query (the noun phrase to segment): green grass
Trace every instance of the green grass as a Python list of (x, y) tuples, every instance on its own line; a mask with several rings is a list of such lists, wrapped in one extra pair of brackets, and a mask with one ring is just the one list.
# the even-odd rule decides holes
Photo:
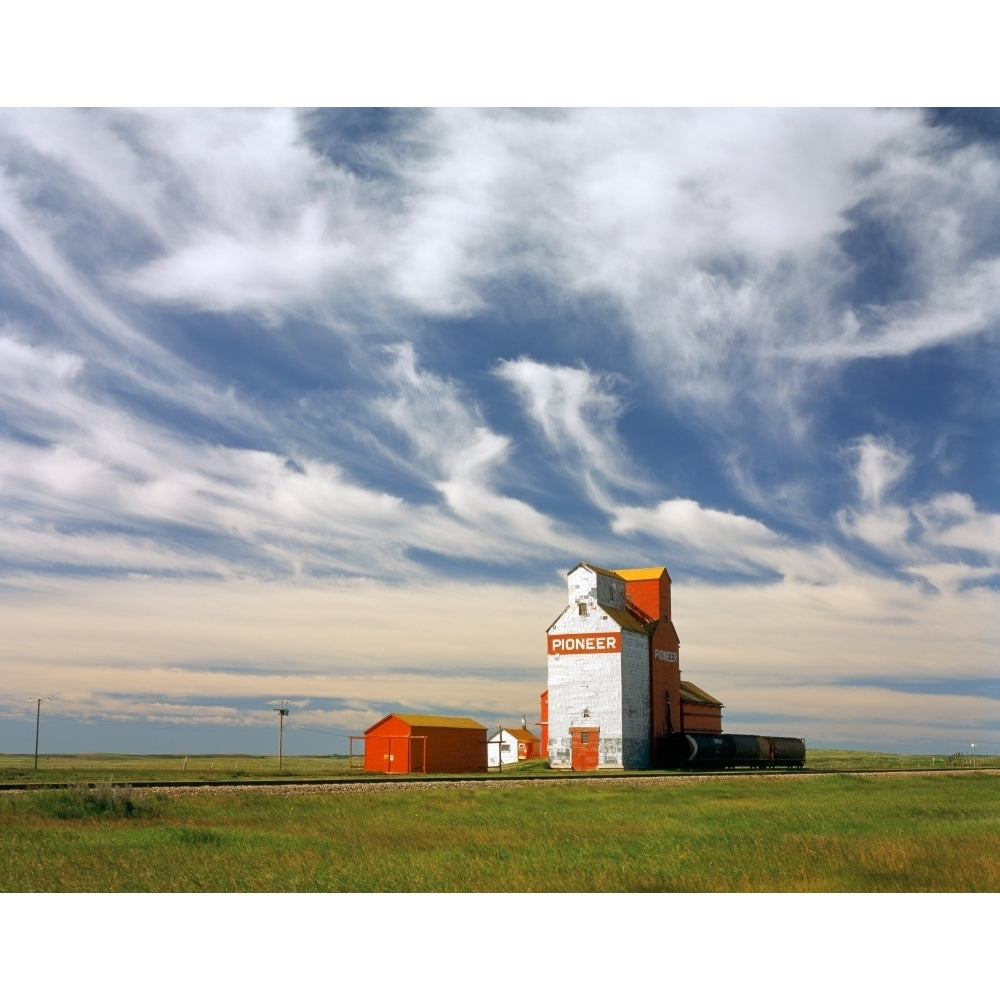
[(143, 781), (207, 781), (230, 782), (265, 781), (280, 778), (327, 779), (359, 774), (349, 768), (349, 758), (341, 756), (307, 756), (283, 757), (280, 770), (278, 756), (216, 755), (154, 755), (77, 754), (41, 756), (36, 770), (32, 755), (0, 755), (0, 783), (75, 784), (81, 782), (133, 783)]
[(1000, 774), (964, 771), (886, 777), (842, 775), (782, 778), (755, 775), (672, 782), (583, 781), (411, 787), (396, 791), (361, 787), (291, 794), (220, 789), (208, 793), (171, 795), (123, 790), (95, 789), (48, 789), (0, 796), (0, 890), (7, 892), (457, 892), (1000, 892)]
[(806, 748), (806, 768), (826, 770), (847, 770), (866, 769), (870, 770), (897, 769), (944, 769), (998, 766), (998, 758), (979, 756), (974, 760), (970, 755), (954, 754), (903, 754), (873, 751)]

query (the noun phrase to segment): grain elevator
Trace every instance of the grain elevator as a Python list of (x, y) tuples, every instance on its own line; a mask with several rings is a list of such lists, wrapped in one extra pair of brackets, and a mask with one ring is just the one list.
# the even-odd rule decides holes
[(672, 734), (688, 732), (722, 732), (722, 704), (694, 685), (681, 680), (679, 638), (672, 620), (670, 578), (665, 567), (608, 570), (583, 562), (568, 572), (568, 605), (547, 631), (547, 689), (541, 700), (543, 738), (546, 734), (550, 767), (575, 770), (640, 769), (657, 766), (662, 746)]

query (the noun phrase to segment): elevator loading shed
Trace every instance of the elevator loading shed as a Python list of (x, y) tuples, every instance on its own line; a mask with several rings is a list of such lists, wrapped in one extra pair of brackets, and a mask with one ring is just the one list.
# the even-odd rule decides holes
[(692, 684), (681, 681), (679, 639), (671, 617), (671, 580), (664, 566), (609, 571), (583, 562), (568, 573), (569, 604), (547, 631), (548, 690), (542, 695), (542, 732), (547, 733), (550, 767), (577, 770), (650, 768), (658, 758), (660, 748), (671, 735), (686, 732), (721, 733), (723, 704)]
[(397, 774), (426, 773), (471, 773), (487, 771), (486, 728), (471, 718), (392, 713), (364, 732), (364, 771)]

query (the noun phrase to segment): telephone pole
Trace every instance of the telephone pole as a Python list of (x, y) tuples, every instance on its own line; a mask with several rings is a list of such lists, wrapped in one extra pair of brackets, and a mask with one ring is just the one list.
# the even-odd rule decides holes
[(279, 708), (274, 709), (279, 715), (279, 773), (282, 769), (283, 753), (283, 727), (284, 719), (289, 713), (289, 709), (285, 707), (285, 700), (282, 699)]
[[(34, 757), (34, 770), (38, 768), (39, 729), (40, 727), (40, 708), (43, 698), (39, 697), (35, 699), (36, 701), (36, 723), (35, 734)], [(45, 698), (46, 702), (51, 699)]]

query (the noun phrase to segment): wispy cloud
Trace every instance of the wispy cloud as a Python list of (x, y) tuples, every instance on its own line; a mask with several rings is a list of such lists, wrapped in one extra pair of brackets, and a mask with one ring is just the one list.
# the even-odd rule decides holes
[[(848, 449), (855, 460), (854, 472), (860, 501), (858, 507), (841, 509), (836, 515), (840, 529), (850, 537), (859, 539), (876, 551), (883, 553), (897, 564), (934, 582), (961, 579), (975, 583), (1000, 573), (1000, 517), (979, 511), (970, 496), (951, 492), (904, 504), (889, 498), (899, 487), (911, 463), (911, 457), (889, 440), (867, 436)], [(952, 562), (954, 572), (942, 574), (941, 569), (946, 560)], [(967, 566), (962, 560), (974, 560)]]
[(625, 408), (622, 379), (613, 375), (593, 373), (583, 366), (575, 368), (545, 364), (523, 357), (516, 360), (501, 361), (495, 368), (496, 373), (510, 384), (517, 394), (527, 414), (538, 427), (566, 474), (580, 482), (592, 502), (603, 510), (615, 507), (614, 492), (634, 491), (642, 487), (628, 454), (628, 448), (617, 432), (616, 423)]
[[(501, 492), (496, 484), (509, 457), (509, 439), (488, 429), (474, 404), (468, 403), (456, 384), (419, 368), (411, 344), (393, 348), (390, 378), (394, 393), (375, 402), (374, 408), (413, 444), (415, 462), (426, 470), (426, 482), (442, 494), (448, 509), (465, 528), (475, 529), (475, 536), (465, 536), (465, 554), (470, 557), (509, 560), (523, 557), (526, 550), (540, 547), (563, 552), (572, 540), (562, 537), (559, 525), (524, 502)], [(419, 534), (412, 540), (419, 545)], [(452, 545), (446, 548), (459, 554)]]
[[(852, 309), (843, 316), (841, 335), (818, 342), (811, 342), (789, 346), (782, 353), (799, 361), (825, 364), (883, 357), (903, 357), (938, 346), (985, 334), (994, 336), (1000, 320), (1000, 258), (974, 263), (966, 271), (947, 278), (937, 274), (930, 283), (930, 290), (923, 299), (888, 307), (874, 307), (864, 310), (864, 322)], [(957, 260), (944, 266), (960, 266)]]

